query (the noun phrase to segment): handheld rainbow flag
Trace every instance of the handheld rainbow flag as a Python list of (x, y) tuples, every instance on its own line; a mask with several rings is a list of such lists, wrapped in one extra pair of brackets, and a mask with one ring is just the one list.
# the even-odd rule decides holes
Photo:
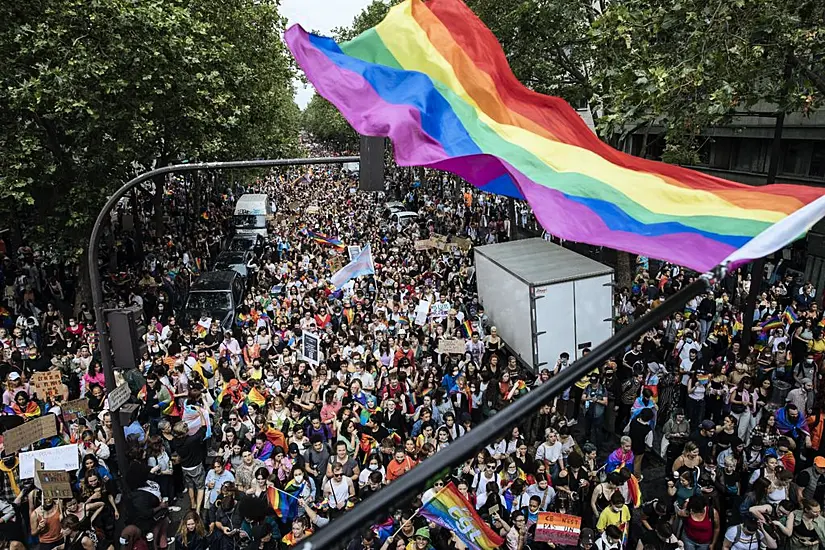
[(786, 324), (791, 325), (798, 322), (798, 316), (794, 310), (791, 306), (787, 306), (783, 314), (783, 319)]
[(493, 531), (480, 517), (475, 510), (464, 498), (451, 481), (430, 500), (420, 508), (419, 514), (429, 520), (455, 533), (468, 548), (482, 550), (492, 550), (502, 545), (505, 541)]
[(328, 236), (322, 233), (309, 230), (305, 230), (305, 235), (313, 241), (320, 244), (327, 245), (342, 249), (346, 247), (341, 240), (337, 238)]
[(358, 133), (390, 137), (399, 166), (424, 166), (453, 172), (484, 191), (527, 200), (542, 226), (551, 234), (564, 239), (619, 249), (665, 260), (703, 272), (725, 262), (734, 267), (776, 251), (803, 235), (825, 212), (825, 188), (781, 184), (751, 187), (691, 170), (624, 154), (602, 142), (564, 100), (531, 91), (516, 80), (495, 37), (461, 0), (407, 0), (392, 8), (382, 23), (340, 46), (331, 39), (312, 35), (296, 24), (284, 34), (289, 48), (319, 94), (335, 105)]
[(779, 328), (783, 328), (784, 326), (783, 322), (780, 317), (775, 315), (761, 322), (758, 326), (764, 331), (770, 331)]
[(464, 338), (470, 338), (472, 334), (473, 330), (472, 324), (469, 320), (465, 320), (459, 327), (462, 334)]
[(267, 487), (267, 502), (274, 511), (277, 516), (286, 522), (290, 521), (297, 516), (298, 508), (298, 496), (302, 491), (304, 487), (303, 483), (299, 486), (294, 484), (293, 480), (284, 488), (287, 490), (282, 490), (272, 487)]

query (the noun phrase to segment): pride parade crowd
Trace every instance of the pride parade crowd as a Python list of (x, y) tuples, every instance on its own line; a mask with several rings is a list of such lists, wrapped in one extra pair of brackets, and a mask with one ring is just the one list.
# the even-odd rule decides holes
[[(188, 218), (192, 187), (170, 179), (164, 230), (138, 244), (120, 219), (116, 227), (118, 272), (107, 277), (107, 299), (120, 307), (137, 303), (147, 326), (142, 368), (118, 373), (140, 411), (126, 427), (130, 469), (118, 470), (93, 315), (86, 306), (76, 315), (68, 306), (73, 277), (27, 248), (6, 255), (2, 263), (6, 326), (1, 333), (5, 415), (27, 422), (53, 413), (59, 434), (35, 444), (34, 448), (76, 447), (78, 466), (71, 476), (72, 498), (44, 498), (30, 479), (21, 479), (20, 454), (6, 452), (1, 463), (0, 536), (14, 548), (175, 548), (220, 550), (293, 546), (413, 468), (569, 365), (569, 354), (536, 374), (511, 357), (477, 299), (471, 250), (457, 246), (416, 250), (415, 242), (437, 235), (467, 238), (476, 246), (513, 237), (506, 201), (441, 178), (415, 183), (395, 176), (384, 196), (357, 191), (357, 182), (337, 169), (316, 167), (310, 171), (272, 174), (251, 189), (269, 194), (278, 206), (265, 242), (251, 263), (245, 297), (230, 331), (204, 319), (181, 320), (187, 284), (211, 265), (231, 232), (231, 213), (240, 189), (219, 190), (209, 197), (196, 220)], [(758, 283), (738, 271), (580, 382), (443, 478), (433, 480), (414, 501), (353, 536), (350, 549), (546, 548), (565, 545), (546, 541), (541, 527), (545, 511), (581, 519), (578, 545), (586, 549), (695, 550), (816, 549), (825, 543), (825, 520), (819, 515), (825, 492), (822, 302), (810, 285), (787, 276), (781, 264)], [(641, 258), (633, 287), (616, 291), (618, 330), (673, 294), (694, 275)], [(369, 244), (376, 271), (335, 290), (329, 282), (348, 246)], [(752, 346), (741, 347), (743, 303), (751, 284), (761, 284)], [(63, 388), (54, 395), (34, 395), (33, 375), (60, 370)], [(383, 211), (388, 200), (399, 200), (419, 216), (407, 226), (391, 222)], [(304, 331), (319, 335), (321, 356), (316, 365), (299, 354)], [(473, 537), (450, 527), (449, 506), (467, 507)], [(440, 341), (464, 338), (464, 354), (438, 353)], [(63, 404), (87, 398), (88, 414), (66, 415)], [(423, 314), (416, 311), (422, 300), (431, 304)]]

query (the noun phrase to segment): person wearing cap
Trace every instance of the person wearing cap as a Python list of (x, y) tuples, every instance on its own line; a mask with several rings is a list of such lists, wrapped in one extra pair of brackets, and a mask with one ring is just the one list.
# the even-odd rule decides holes
[(407, 550), (432, 550), (433, 548), (430, 542), (430, 530), (426, 527), (421, 527), (416, 530), (413, 538), (407, 545)]
[(811, 467), (804, 469), (796, 475), (796, 492), (797, 502), (802, 502), (803, 498), (815, 501), (820, 503), (825, 502), (825, 457), (821, 456), (816, 456)]

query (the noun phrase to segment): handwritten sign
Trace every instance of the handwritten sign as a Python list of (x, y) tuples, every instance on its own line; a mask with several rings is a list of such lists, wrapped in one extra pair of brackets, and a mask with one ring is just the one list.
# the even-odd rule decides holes
[(124, 383), (115, 388), (109, 395), (108, 398), (109, 409), (112, 411), (116, 411), (124, 404), (128, 401), (131, 394), (128, 384)]
[(427, 318), (429, 311), (431, 303), (429, 300), (421, 300), (416, 308), (415, 313), (415, 321), (414, 321), (417, 326), (422, 326), (426, 324)]
[(53, 499), (72, 498), (72, 491), (70, 481), (70, 475), (68, 471), (44, 470), (44, 465), (40, 460), (35, 460), (35, 483), (38, 489), (42, 490), (44, 499)]
[(472, 242), (471, 239), (454, 237), (453, 242), (463, 251), (469, 251), (472, 246)]
[(536, 525), (535, 540), (539, 542), (549, 542), (559, 545), (566, 545), (573, 546), (577, 545), (580, 537), (581, 525), (581, 517), (565, 514), (561, 514), (545, 512), (539, 512)]
[(312, 205), (308, 207), (307, 206), (306, 212), (309, 214), (314, 214), (319, 212), (320, 211), (320, 207), (316, 205)]
[(335, 257), (329, 258), (327, 262), (330, 270), (332, 273), (336, 273), (338, 271), (343, 267), (343, 263), (341, 257), (336, 255)]
[(361, 251), (361, 247), (358, 245), (348, 245), (347, 250), (350, 262), (355, 261)]
[(47, 371), (45, 372), (38, 372), (33, 375), (31, 380), (34, 390), (38, 397), (43, 398), (54, 396), (62, 393), (62, 376), (60, 371)]
[(34, 463), (35, 459), (40, 460), (44, 465), (44, 469), (51, 471), (60, 471), (73, 472), (79, 470), (79, 454), (77, 445), (64, 445), (58, 447), (43, 449), (35, 451), (25, 452), (20, 453), (19, 458), (20, 480), (34, 479), (35, 475), (35, 467)]
[(421, 251), (430, 249), (434, 247), (434, 242), (429, 239), (425, 239), (421, 240), (416, 240), (414, 244), (414, 249), (417, 251)]
[(7, 430), (4, 435), (4, 449), (6, 454), (15, 453), (28, 446), (43, 439), (57, 436), (56, 417), (52, 414), (47, 414), (43, 416), (35, 418), (17, 427)]
[(64, 420), (69, 424), (78, 418), (88, 416), (90, 413), (87, 397), (66, 402), (61, 405)]
[(443, 338), (439, 341), (438, 348), (438, 353), (455, 354), (462, 354), (466, 351), (465, 340), (463, 339), (453, 339)]

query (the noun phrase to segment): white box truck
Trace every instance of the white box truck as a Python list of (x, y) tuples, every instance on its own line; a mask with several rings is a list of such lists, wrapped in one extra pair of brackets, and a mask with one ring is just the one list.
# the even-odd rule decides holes
[(561, 353), (569, 352), (571, 361), (579, 358), (584, 348), (593, 348), (613, 335), (613, 289), (614, 269), (540, 238), (534, 238), (478, 247), (475, 251), (475, 265), (479, 298), (492, 325), (496, 325), (498, 333), (510, 350), (525, 364), (537, 372), (545, 368), (553, 369)]

